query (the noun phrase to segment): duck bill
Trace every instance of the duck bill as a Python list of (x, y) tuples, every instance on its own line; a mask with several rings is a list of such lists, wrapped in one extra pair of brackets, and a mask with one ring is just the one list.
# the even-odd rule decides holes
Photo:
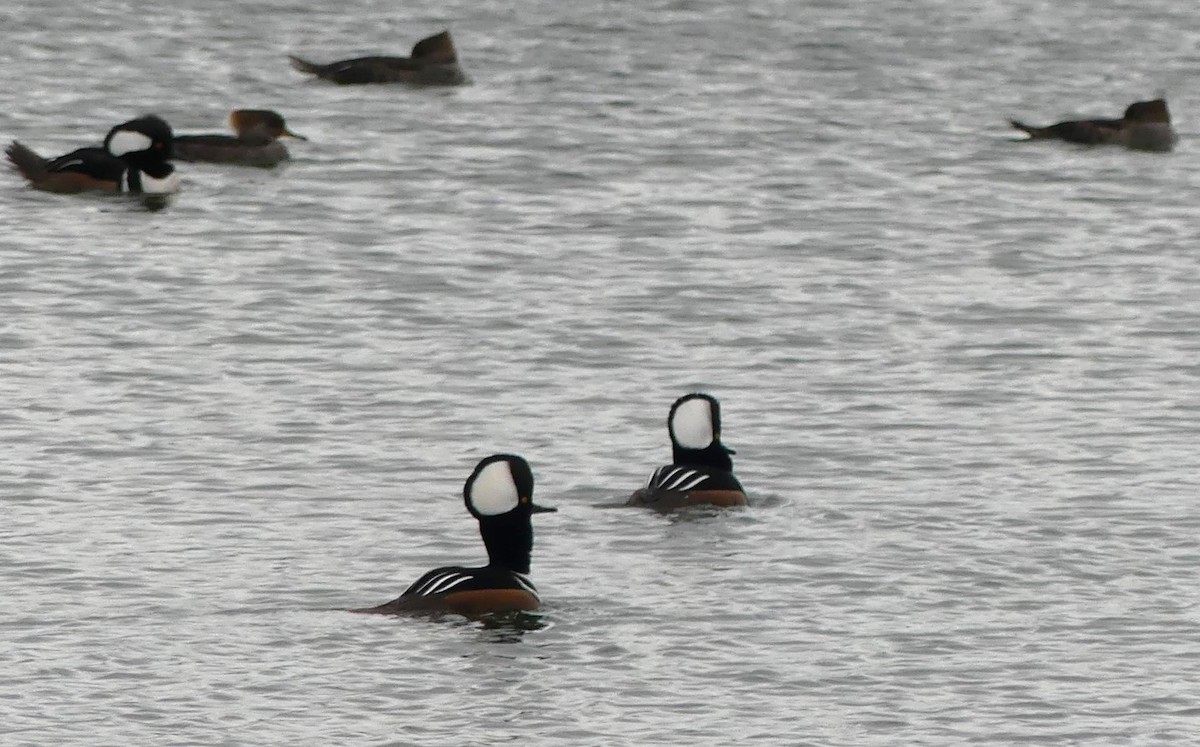
[(534, 503), (529, 504), (531, 513), (540, 513), (557, 512), (557, 508), (553, 507), (539, 505)]
[(296, 139), (306, 141), (309, 139), (302, 135), (293, 132), (287, 129), (284, 129), (281, 134), (281, 135), (290, 137)]

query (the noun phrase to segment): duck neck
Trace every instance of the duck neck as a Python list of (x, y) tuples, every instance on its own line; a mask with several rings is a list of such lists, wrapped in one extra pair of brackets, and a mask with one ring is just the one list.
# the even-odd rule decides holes
[(173, 166), (164, 158), (158, 155), (142, 154), (128, 154), (122, 159), (132, 167), (157, 179), (165, 178), (173, 172)]
[(518, 508), (506, 514), (480, 518), (480, 533), (488, 553), (489, 565), (502, 567), (523, 574), (529, 573), (533, 536), (532, 528), (528, 512)]
[(719, 441), (715, 441), (703, 449), (689, 449), (676, 444), (673, 448), (673, 458), (674, 464), (683, 465), (701, 466), (724, 471), (732, 472), (732, 461), (728, 452)]

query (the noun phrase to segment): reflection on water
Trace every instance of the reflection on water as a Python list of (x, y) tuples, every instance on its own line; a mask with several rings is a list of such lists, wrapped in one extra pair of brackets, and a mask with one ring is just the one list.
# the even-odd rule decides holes
[(147, 210), (151, 212), (157, 212), (169, 206), (172, 201), (172, 196), (154, 194), (156, 195), (141, 195), (139, 201), (142, 206)]
[(483, 630), (488, 631), (487, 640), (499, 643), (515, 643), (520, 642), (525, 634), (546, 629), (549, 625), (544, 615), (537, 613), (518, 611), (509, 613), (495, 613), (484, 615), (477, 621)]

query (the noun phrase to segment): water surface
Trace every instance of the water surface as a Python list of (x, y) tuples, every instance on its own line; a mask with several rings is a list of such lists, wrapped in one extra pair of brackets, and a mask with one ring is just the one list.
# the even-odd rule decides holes
[[(1197, 10), (1175, 4), (912, 3), (654, 2), (646, 4), (350, 3), (143, 4), (104, 0), (87, 7), (54, 0), (0, 11), (6, 32), (0, 132), (51, 156), (99, 139), (112, 124), (154, 110), (183, 132), (218, 131), (232, 107), (275, 107), (305, 136), (289, 166), (271, 171), (181, 164), (186, 189), (160, 213), (118, 200), (37, 194), (6, 173), (0, 183), (0, 501), (0, 592), (0, 731), (3, 745), (482, 744), (1191, 744), (1200, 722), (1195, 442), (1200, 435), (1194, 133)], [(518, 451), (534, 465), (538, 498), (561, 512), (537, 517), (533, 575), (546, 601), (540, 627), (491, 629), (474, 623), (354, 616), (337, 610), (390, 600), (427, 568), (484, 558), (459, 491), (474, 462), (493, 451)], [(669, 456), (664, 420), (672, 399), (695, 388), (718, 395), (750, 509), (675, 516), (601, 508), (626, 496)], [(289, 52), (320, 59), (407, 51), (418, 37), (449, 27), (474, 85), (450, 90), (340, 87), (305, 79), (285, 64)], [(1014, 143), (1004, 120), (1117, 115), (1130, 101), (1167, 93), (1183, 139), (1173, 155)]]

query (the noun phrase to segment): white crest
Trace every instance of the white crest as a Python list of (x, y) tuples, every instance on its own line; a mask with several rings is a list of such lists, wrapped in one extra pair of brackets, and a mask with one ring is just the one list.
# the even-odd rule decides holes
[(152, 139), (143, 133), (130, 130), (118, 130), (113, 134), (108, 143), (108, 149), (111, 154), (118, 157), (130, 153), (150, 150), (153, 144)]
[(471, 504), (478, 513), (485, 516), (495, 516), (509, 512), (518, 506), (520, 497), (508, 461), (498, 460), (489, 463), (479, 471), (471, 485), (469, 498)]
[(697, 397), (681, 403), (675, 410), (672, 422), (672, 431), (678, 444), (686, 449), (705, 449), (714, 441), (711, 405), (707, 399)]

